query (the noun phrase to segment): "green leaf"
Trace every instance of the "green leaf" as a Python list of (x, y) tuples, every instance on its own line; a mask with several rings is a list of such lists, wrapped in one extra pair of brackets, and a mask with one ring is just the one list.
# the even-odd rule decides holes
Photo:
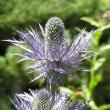
[(100, 54), (109, 50), (110, 50), (110, 44), (106, 45), (104, 47), (104, 44), (101, 48), (100, 46), (99, 52)]
[(6, 61), (4, 57), (0, 56), (0, 70), (2, 67), (2, 69), (6, 67)]
[(107, 105), (103, 105), (99, 106), (98, 110), (106, 110), (110, 109), (110, 104), (105, 104)]
[(103, 64), (104, 63), (106, 59), (105, 58), (101, 58), (97, 60), (93, 66), (92, 69), (94, 71), (98, 70)]
[(94, 37), (93, 42), (96, 43), (94, 44), (98, 46), (99, 44), (100, 39), (103, 33), (102, 31), (98, 30), (97, 29), (94, 33)]
[(94, 76), (94, 79), (93, 77), (89, 84), (90, 91), (92, 94), (94, 89), (101, 80), (102, 79), (102, 75), (100, 74), (98, 74)]
[(99, 27), (103, 25), (101, 23), (94, 20), (93, 19), (92, 17), (81, 17), (81, 21), (82, 20), (89, 23), (90, 24), (94, 26)]

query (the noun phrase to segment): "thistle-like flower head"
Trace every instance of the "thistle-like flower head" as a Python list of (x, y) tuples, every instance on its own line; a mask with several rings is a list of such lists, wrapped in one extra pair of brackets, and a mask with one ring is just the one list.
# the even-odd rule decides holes
[[(51, 87), (57, 87), (63, 78), (63, 76), (71, 74), (75, 70), (80, 70), (84, 69), (79, 65), (83, 62), (82, 61), (89, 57), (91, 52), (87, 50), (90, 43), (92, 37), (93, 31), (90, 32), (85, 35), (84, 31), (77, 36), (73, 42), (72, 41), (70, 45), (68, 45), (65, 39), (64, 30), (65, 30), (63, 22), (60, 18), (56, 17), (53, 17), (49, 19), (45, 26), (45, 30), (44, 31), (41, 25), (39, 25), (42, 33), (43, 38), (41, 38), (37, 32), (32, 29), (27, 31), (28, 32), (22, 32), (18, 31), (19, 34), (21, 39), (18, 41), (14, 39), (15, 40), (7, 40), (15, 45), (25, 50), (25, 54), (18, 54), (23, 58), (19, 61), (30, 60), (34, 61), (33, 62), (33, 65), (29, 66), (28, 69), (32, 71), (35, 70), (40, 69), (40, 73), (36, 75), (35, 76), (34, 80), (40, 78), (45, 78), (45, 79), (50, 86)], [(26, 44), (27, 46), (23, 45)]]
[(15, 105), (16, 110), (86, 110), (88, 105), (88, 102), (81, 103), (77, 102), (78, 103), (73, 103), (68, 100), (68, 96), (67, 95), (63, 93), (52, 95), (51, 93), (44, 89), (42, 90), (43, 89), (35, 91), (30, 90), (30, 94), (26, 93), (20, 94), (16, 94), (15, 96), (15, 100), (13, 101), (14, 107)]

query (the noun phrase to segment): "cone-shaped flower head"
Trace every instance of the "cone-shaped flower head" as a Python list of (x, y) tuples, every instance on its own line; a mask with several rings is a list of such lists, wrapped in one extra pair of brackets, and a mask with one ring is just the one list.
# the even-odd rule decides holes
[[(48, 101), (50, 100), (51, 96), (51, 94), (47, 91), (45, 89), (38, 91), (38, 92), (35, 99), (34, 100), (32, 104), (32, 106), (33, 110), (44, 110), (45, 107), (47, 106), (49, 102)], [(36, 108), (37, 108), (38, 109), (36, 109)]]
[[(26, 32), (18, 32), (20, 36), (20, 41), (15, 40), (7, 40), (15, 45), (25, 50), (25, 54), (18, 54), (23, 58), (19, 61), (30, 60), (34, 61), (33, 62), (33, 65), (29, 66), (28, 69), (29, 71), (33, 71), (39, 69), (40, 69), (40, 73), (36, 75), (35, 76), (34, 80), (40, 78), (45, 78), (45, 79), (50, 86), (50, 88), (54, 88), (60, 84), (63, 79), (64, 76), (67, 75), (72, 74), (74, 70), (80, 70), (84, 69), (79, 65), (83, 62), (82, 61), (91, 56), (91, 52), (89, 51), (88, 50), (89, 45), (92, 37), (93, 31), (90, 32), (86, 34), (85, 33), (84, 31), (77, 36), (76, 36), (75, 40), (71, 42), (72, 43), (68, 45), (65, 39), (64, 30), (65, 29), (64, 26), (63, 22), (60, 18), (56, 17), (51, 17), (47, 22), (45, 26), (45, 32), (43, 29), (41, 25), (39, 25), (42, 33), (43, 38), (39, 37), (39, 34), (35, 31), (33, 29), (29, 30)], [(27, 46), (25, 45), (23, 44), (27, 44)]]
[(60, 18), (56, 17), (53, 17), (49, 19), (46, 24), (45, 28), (45, 32), (46, 34), (49, 38), (50, 39), (54, 39), (55, 37), (59, 39), (63, 39), (61, 38), (65, 36), (63, 36), (64, 34), (64, 26), (63, 22)]
[(47, 90), (43, 89), (44, 90), (34, 91), (30, 90), (30, 94), (26, 93), (22, 94), (16, 94), (15, 97), (15, 101), (13, 101), (14, 107), (15, 105), (16, 110), (86, 110), (88, 105), (88, 102), (81, 103), (77, 102), (78, 103), (73, 103), (68, 100), (68, 96), (66, 94), (62, 93), (53, 95), (49, 92)]
[(54, 17), (50, 18), (46, 24), (45, 29), (46, 39), (49, 46), (52, 42), (57, 44), (61, 44), (61, 43), (64, 38), (64, 25), (62, 20), (57, 17)]
[[(63, 22), (60, 18), (56, 17), (51, 17), (53, 18), (50, 18), (47, 22), (45, 26), (45, 35), (46, 47), (47, 53), (45, 54), (48, 54), (48, 57), (52, 58), (50, 59), (53, 60), (59, 60), (59, 55), (58, 57), (60, 49), (61, 48), (59, 48), (62, 44), (64, 40), (64, 26)], [(49, 52), (50, 54), (50, 55), (49, 57)]]

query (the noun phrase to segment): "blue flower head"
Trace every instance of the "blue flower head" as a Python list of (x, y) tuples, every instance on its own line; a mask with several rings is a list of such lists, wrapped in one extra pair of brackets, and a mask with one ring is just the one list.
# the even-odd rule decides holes
[(65, 29), (63, 21), (60, 18), (56, 17), (51, 17), (47, 22), (45, 26), (45, 28), (44, 30), (40, 24), (39, 24), (42, 34), (43, 37), (39, 37), (41, 36), (36, 31), (31, 28), (31, 30), (27, 30), (26, 32), (22, 32), (18, 31), (20, 38), (20, 40), (18, 41), (14, 39), (15, 40), (8, 40), (8, 41), (26, 51), (25, 52), (24, 54), (17, 54), (21, 56), (21, 60), (20, 61), (28, 60), (32, 60), (33, 61), (33, 65), (29, 66), (28, 69), (29, 70), (33, 71), (34, 70), (40, 69), (40, 73), (38, 73), (32, 81), (33, 81), (40, 78), (45, 78), (45, 79), (49, 85), (50, 88), (58, 86), (61, 82), (64, 76), (72, 74), (74, 70), (80, 70), (84, 69), (79, 65), (83, 62), (82, 61), (89, 57), (91, 52), (89, 51), (88, 50), (89, 45), (92, 37), (93, 31), (90, 32), (86, 34), (85, 33), (84, 31), (82, 32), (68, 45), (66, 39), (65, 40), (65, 35), (64, 33)]
[(26, 93), (20, 94), (16, 94), (15, 96), (15, 100), (13, 101), (14, 107), (15, 105), (16, 110), (87, 110), (88, 106), (88, 101), (81, 103), (80, 102), (74, 103), (69, 100), (68, 101), (68, 96), (66, 94), (62, 93), (57, 94), (53, 95), (45, 89), (40, 89), (42, 90), (37, 91), (39, 90), (34, 91), (30, 90), (30, 94)]

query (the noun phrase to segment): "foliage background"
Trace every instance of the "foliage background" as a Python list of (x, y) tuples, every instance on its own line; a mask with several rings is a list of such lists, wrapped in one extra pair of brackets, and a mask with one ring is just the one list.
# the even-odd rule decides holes
[[(91, 109), (102, 110), (109, 110), (110, 108), (110, 51), (110, 0), (53, 0), (0, 0), (0, 40), (9, 39), (13, 37), (18, 38), (16, 30), (24, 30), (31, 26), (35, 29), (37, 28), (39, 31), (38, 22), (44, 27), (46, 22), (51, 16), (58, 16), (64, 21), (66, 29), (67, 39), (71, 42), (75, 35), (85, 28), (88, 31), (92, 30), (96, 30), (91, 48), (95, 53), (93, 57), (83, 64), (90, 68), (90, 72), (88, 73), (78, 71), (72, 78), (65, 79), (65, 87), (60, 87), (61, 91), (67, 92), (70, 96), (70, 98), (74, 100), (79, 99), (87, 99), (87, 100), (91, 99), (90, 103)], [(28, 87), (29, 88), (35, 89), (40, 87), (42, 82), (41, 80), (30, 83), (28, 82), (32, 79), (32, 75), (26, 75), (24, 69), (29, 62), (15, 63), (20, 59), (12, 54), (22, 51), (20, 49), (10, 45), (9, 43), (0, 41), (0, 110), (12, 110), (14, 109), (10, 100), (12, 97), (12, 93), (19, 93), (24, 91), (28, 91)]]

